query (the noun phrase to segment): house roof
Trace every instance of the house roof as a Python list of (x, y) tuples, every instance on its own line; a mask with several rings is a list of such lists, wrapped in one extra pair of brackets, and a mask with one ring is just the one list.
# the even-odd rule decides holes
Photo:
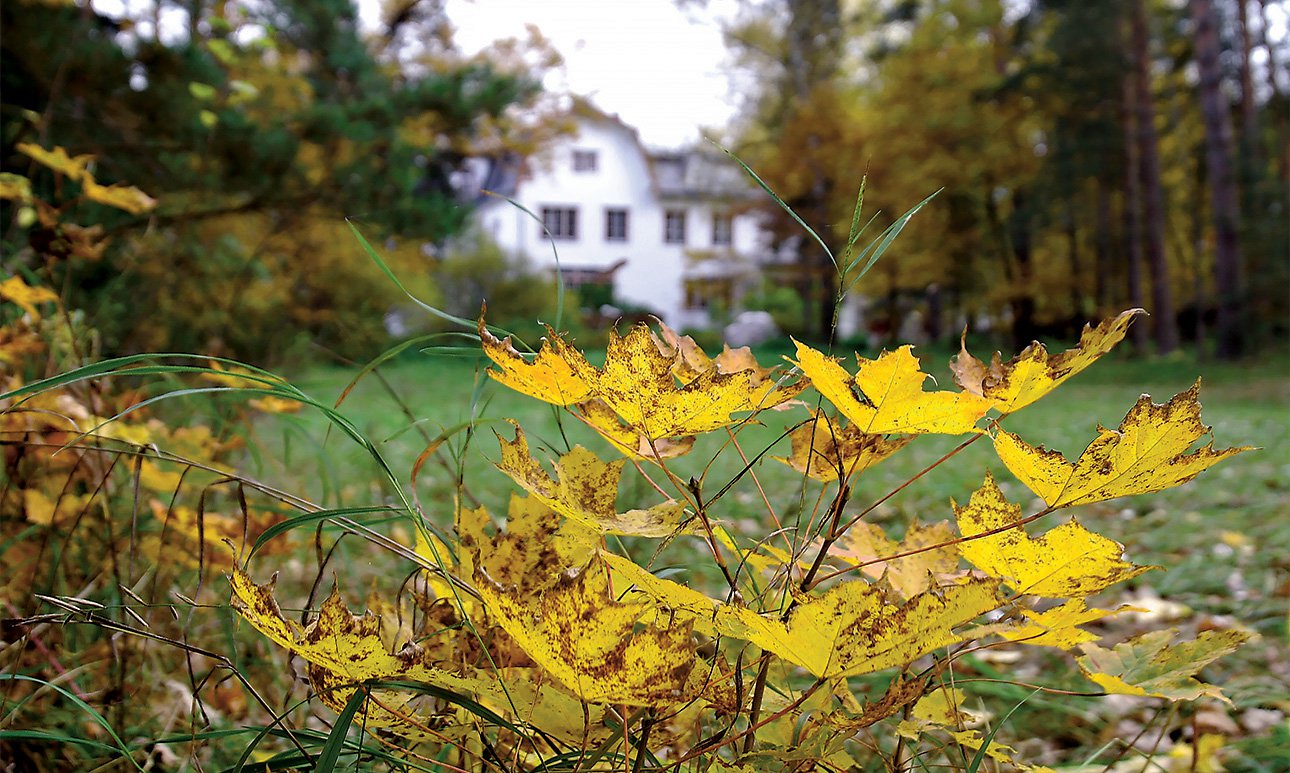
[[(574, 96), (565, 115), (574, 119), (606, 124), (625, 133), (647, 163), (651, 187), (660, 199), (678, 201), (712, 201), (737, 202), (755, 199), (758, 192), (739, 164), (726, 154), (716, 149), (702, 146), (667, 150), (648, 150), (641, 141), (638, 131), (615, 114), (608, 113), (595, 106), (588, 98)], [(475, 189), (486, 190), (497, 196), (515, 197), (523, 180), (532, 174), (530, 160), (513, 154), (480, 160), (474, 171)], [(490, 197), (480, 196), (474, 203), (482, 203)]]
[(650, 156), (651, 166), (654, 171), (656, 191), (661, 198), (674, 199), (740, 201), (754, 197), (757, 193), (743, 169), (731, 157), (717, 150), (697, 147), (682, 150), (655, 153)]

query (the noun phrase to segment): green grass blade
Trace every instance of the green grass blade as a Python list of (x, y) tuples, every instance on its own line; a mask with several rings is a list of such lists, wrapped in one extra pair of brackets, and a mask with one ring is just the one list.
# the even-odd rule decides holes
[(843, 271), (844, 276), (849, 275), (852, 268), (868, 255), (868, 259), (857, 275), (850, 279), (841, 294), (846, 294), (878, 261), (914, 215), (940, 193), (939, 189), (911, 208), (893, 223), (868, 247), (859, 254)]
[(9, 730), (0, 732), (0, 742), (8, 740), (24, 740), (47, 741), (55, 743), (76, 745), (102, 752), (120, 753), (120, 749), (114, 746), (96, 741), (37, 730)]
[(439, 318), (469, 328), (475, 327), (475, 322), (448, 313), (421, 300), (411, 293), (358, 229), (349, 219), (345, 221), (367, 255), (401, 292), (422, 309)]
[(1033, 692), (1010, 709), (989, 732), (983, 743), (977, 750), (973, 758), (966, 769), (966, 773), (977, 773), (986, 756), (994, 737), (1012, 715), (1033, 696), (1040, 692), (1042, 688), (1036, 688)]
[(402, 511), (397, 508), (383, 505), (375, 506), (329, 509), (305, 513), (277, 522), (265, 529), (256, 539), (247, 555), (247, 561), (254, 557), (256, 553), (274, 538), (301, 527), (336, 518), (377, 513), (385, 513), (402, 516)]
[(729, 150), (718, 145), (720, 149), (737, 162), (750, 177), (798, 224), (809, 233), (825, 252), (837, 270), (838, 265), (836, 259), (827, 244), (818, 233), (801, 218), (764, 180), (741, 159)]
[(144, 770), (133, 757), (130, 748), (117, 734), (105, 717), (75, 694), (57, 685), (41, 679), (21, 674), (0, 673), (0, 681), (29, 681), (52, 689), (70, 701), (88, 715), (108, 733), (116, 745), (115, 751), (119, 751), (131, 764), (138, 771)]
[(500, 198), (517, 208), (539, 224), (551, 245), (556, 271), (557, 306), (556, 317), (553, 327), (557, 330), (561, 330), (564, 305), (564, 286), (562, 268), (555, 240), (545, 223), (539, 216), (518, 202), (511, 198), (488, 191), (484, 191), (485, 194), (496, 198)]
[(342, 751), (346, 745), (347, 736), (356, 714), (368, 697), (368, 689), (365, 684), (356, 689), (333, 726), (327, 740), (316, 763), (316, 769), (322, 771), (329, 771), (335, 769)]

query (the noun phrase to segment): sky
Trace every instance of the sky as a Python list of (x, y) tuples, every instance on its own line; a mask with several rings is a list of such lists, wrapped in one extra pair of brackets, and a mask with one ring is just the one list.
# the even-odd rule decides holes
[(524, 37), (526, 22), (536, 25), (566, 60), (563, 70), (547, 80), (547, 88), (588, 96), (596, 106), (639, 130), (642, 141), (649, 146), (675, 147), (700, 141), (702, 127), (713, 127), (718, 135), (729, 123), (736, 109), (726, 72), (729, 59), (714, 16), (732, 5), (724, 0), (710, 1), (708, 9), (679, 9), (672, 0), (448, 0), (446, 13), (457, 29), (456, 40), (464, 52), (473, 53), (497, 38)]

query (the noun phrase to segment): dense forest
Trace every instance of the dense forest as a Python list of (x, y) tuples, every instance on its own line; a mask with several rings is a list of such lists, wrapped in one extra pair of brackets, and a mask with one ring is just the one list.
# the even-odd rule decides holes
[[(1287, 176), (1290, 172), (1284, 8), (1275, 3), (1234, 0), (1175, 2), (1100, 0), (844, 2), (840, 0), (746, 3), (725, 34), (747, 76), (748, 96), (737, 144), (740, 153), (806, 222), (834, 225), (821, 231), (834, 248), (845, 245), (862, 176), (867, 175), (866, 208), (894, 217), (937, 189), (940, 196), (905, 229), (898, 258), (882, 262), (864, 281), (868, 294), (886, 294), (885, 313), (895, 320), (917, 303), (934, 338), (946, 335), (950, 319), (1003, 314), (1020, 344), (1043, 332), (1068, 331), (1100, 311), (1136, 306), (1151, 310), (1151, 323), (1135, 329), (1137, 348), (1168, 354), (1187, 340), (1212, 340), (1217, 356), (1228, 358), (1285, 334), (1288, 319)], [(794, 280), (815, 299), (815, 330), (828, 326), (839, 280), (825, 253), (805, 253)], [(801, 228), (772, 205), (784, 239)]]

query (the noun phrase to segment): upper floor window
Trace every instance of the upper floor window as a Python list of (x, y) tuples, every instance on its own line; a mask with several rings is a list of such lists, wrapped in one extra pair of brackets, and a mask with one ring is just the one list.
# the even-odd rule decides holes
[(665, 213), (664, 232), (664, 242), (684, 244), (686, 240), (686, 223), (685, 212), (681, 210), (670, 210)]
[(628, 237), (628, 210), (623, 208), (612, 208), (605, 211), (605, 241), (626, 241)]
[(733, 216), (727, 213), (714, 213), (712, 224), (712, 244), (715, 246), (730, 246), (733, 242)]
[(577, 208), (571, 207), (543, 207), (541, 211), (544, 230), (540, 237), (544, 237), (548, 232), (552, 238), (573, 240), (577, 238)]
[(573, 168), (575, 172), (593, 172), (597, 171), (598, 163), (598, 156), (596, 151), (592, 150), (573, 150)]

